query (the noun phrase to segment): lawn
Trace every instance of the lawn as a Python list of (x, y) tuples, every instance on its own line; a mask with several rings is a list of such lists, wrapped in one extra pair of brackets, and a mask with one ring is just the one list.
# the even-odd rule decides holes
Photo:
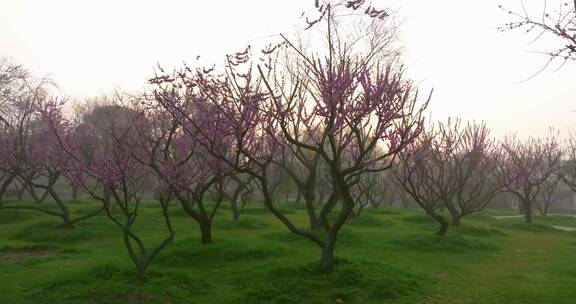
[[(0, 210), (0, 303), (523, 303), (574, 303), (576, 296), (576, 233), (551, 229), (552, 225), (576, 227), (576, 219), (562, 216), (536, 217), (532, 227), (515, 218), (497, 220), (490, 217), (500, 212), (495, 210), (463, 218), (463, 227), (450, 229), (446, 238), (433, 237), (434, 224), (419, 210), (389, 208), (363, 211), (360, 217), (351, 219), (342, 232), (337, 245), (338, 264), (332, 273), (320, 273), (315, 270), (320, 251), (314, 244), (291, 234), (259, 205), (252, 204), (237, 222), (232, 221), (230, 212), (224, 207), (216, 217), (213, 229), (214, 245), (200, 245), (197, 225), (174, 204), (171, 212), (176, 232), (175, 242), (153, 262), (147, 283), (136, 281), (133, 267), (123, 245), (120, 230), (103, 215), (79, 223), (74, 230), (60, 229), (58, 219), (32, 212)], [(142, 209), (137, 224), (137, 232), (150, 244), (160, 241), (165, 233), (160, 210), (151, 204)], [(298, 222), (305, 223), (306, 214), (298, 204), (284, 204), (281, 209)], [(72, 202), (72, 208), (78, 215), (98, 206), (90, 202)]]

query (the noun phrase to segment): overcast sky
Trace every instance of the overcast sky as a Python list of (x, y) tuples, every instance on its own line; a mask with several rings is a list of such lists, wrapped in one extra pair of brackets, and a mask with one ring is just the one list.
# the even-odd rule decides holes
[[(187, 1), (169, 0), (160, 1), (128, 0), (0, 0), (0, 54), (24, 65), (36, 75), (52, 77), (59, 84), (62, 94), (78, 98), (106, 93), (116, 87), (126, 90), (140, 89), (147, 78), (152, 75), (154, 66), (159, 63), (166, 67), (173, 67), (184, 61), (191, 62), (200, 54), (205, 61), (221, 63), (224, 54), (240, 49), (255, 39), (293, 30), (301, 13), (313, 7), (312, 0), (254, 0), (248, 1), (226, 0)], [(435, 88), (430, 110), (435, 118), (458, 116), (468, 120), (485, 121), (497, 137), (512, 131), (522, 136), (545, 134), (550, 125), (566, 133), (575, 129), (576, 107), (576, 63), (569, 64), (556, 72), (550, 69), (523, 83), (546, 63), (547, 57), (530, 51), (542, 50), (543, 44), (527, 45), (531, 38), (519, 32), (500, 33), (496, 28), (510, 17), (498, 8), (499, 3), (513, 8), (518, 6), (519, 0), (445, 0), (439, 1), (394, 0), (378, 2), (391, 6), (403, 23), (401, 30), (410, 77), (419, 83), (423, 92)], [(540, 1), (526, 1), (533, 5), (529, 10), (538, 11)]]

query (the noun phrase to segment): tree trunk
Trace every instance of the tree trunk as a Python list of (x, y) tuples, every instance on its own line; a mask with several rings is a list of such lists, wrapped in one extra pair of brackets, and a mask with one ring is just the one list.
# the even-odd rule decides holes
[(238, 221), (240, 216), (240, 211), (238, 207), (237, 198), (238, 197), (233, 197), (230, 201), (231, 205), (232, 217), (233, 221)]
[(440, 223), (440, 225), (439, 229), (437, 233), (440, 236), (445, 236), (447, 232), (449, 226), (448, 222), (444, 221)]
[(447, 231), (449, 227), (449, 224), (447, 220), (442, 216), (434, 212), (428, 212), (429, 215), (440, 225), (438, 230), (437, 233), (438, 236), (445, 236)]
[(72, 229), (74, 228), (74, 224), (73, 223), (70, 219), (69, 215), (67, 214), (63, 214), (62, 217), (63, 222), (62, 227), (66, 229)]
[(542, 209), (543, 212), (542, 213), (543, 216), (547, 216), (550, 208), (551, 207), (551, 203), (548, 203), (544, 202), (544, 205)]
[(138, 280), (142, 282), (146, 282), (147, 280), (147, 275), (148, 263), (144, 261), (140, 260), (137, 264), (136, 262), (137, 274)]
[(439, 228), (437, 232), (438, 237), (439, 236), (445, 236), (447, 231), (449, 227), (449, 224), (447, 220), (441, 215), (437, 213), (433, 210), (427, 209), (425, 209), (426, 213), (439, 224)]
[(18, 190), (17, 196), (17, 200), (23, 200), (25, 192), (25, 188), (23, 186), (22, 188)]
[(531, 224), (532, 222), (532, 208), (531, 204), (527, 203), (524, 204), (525, 218), (526, 223)]
[(330, 235), (333, 233), (329, 233), (325, 240), (324, 246), (322, 247), (320, 263), (319, 267), (321, 272), (329, 272), (333, 270), (335, 262), (335, 258), (334, 256), (336, 240), (336, 235)]
[(321, 221), (317, 219), (316, 215), (314, 214), (310, 214), (309, 212), (310, 225), (310, 229), (313, 230), (320, 230), (322, 227)]
[(52, 187), (53, 186), (49, 186), (46, 190), (51, 196), (54, 200), (61, 212), (61, 217), (63, 221), (63, 227), (69, 229), (73, 228), (74, 227), (73, 223), (70, 218), (70, 213), (67, 207), (63, 202), (55, 191)]
[(213, 243), (212, 239), (211, 228), (212, 221), (208, 219), (206, 219), (199, 222), (201, 233), (201, 243), (204, 244), (211, 244)]
[(10, 174), (10, 175), (6, 177), (6, 178), (0, 186), (0, 201), (1, 203), (3, 199), (5, 194), (6, 194), (8, 187), (12, 182), (14, 179), (16, 175), (17, 174)]
[(73, 185), (72, 188), (72, 199), (77, 200), (78, 198), (79, 187), (77, 185)]
[(244, 188), (239, 187), (233, 194), (230, 198), (230, 202), (232, 211), (232, 217), (233, 221), (238, 221), (244, 205), (240, 206), (239, 207), (238, 199), (242, 200), (241, 194), (241, 190)]
[(61, 218), (63, 222), (62, 225), (63, 228), (68, 229), (72, 229), (74, 228), (74, 224), (72, 221), (70, 217), (70, 214), (67, 208), (60, 202), (61, 203), (57, 203), (61, 211)]
[(452, 216), (452, 218), (451, 225), (457, 227), (461, 226), (461, 221), (462, 215), (456, 215)]
[(233, 208), (232, 211), (232, 217), (233, 221), (238, 221), (240, 217), (240, 212), (237, 208)]
[[(133, 220), (132, 218), (127, 225), (122, 227), (124, 244), (137, 271), (137, 277), (139, 281), (143, 282), (147, 280), (147, 270), (149, 263), (143, 255), (146, 255), (146, 252), (144, 252), (142, 245), (140, 241), (136, 236), (131, 233), (130, 228), (132, 226)], [(130, 239), (132, 234), (134, 240), (140, 245), (140, 249), (141, 255), (137, 254), (132, 246)]]

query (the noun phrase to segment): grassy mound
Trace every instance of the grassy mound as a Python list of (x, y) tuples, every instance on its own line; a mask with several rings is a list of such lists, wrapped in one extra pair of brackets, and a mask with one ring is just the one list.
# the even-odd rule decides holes
[(0, 247), (0, 253), (3, 253), (17, 251), (28, 251), (49, 250), (61, 250), (61, 248), (57, 246), (45, 244), (39, 244), (35, 245), (19, 247), (7, 246)]
[(338, 260), (335, 269), (329, 273), (320, 272), (315, 264), (282, 266), (270, 265), (265, 265), (238, 279), (241, 303), (363, 303), (367, 302), (382, 303), (404, 296), (413, 295), (422, 293), (429, 280), (406, 270), (397, 268), (374, 261), (350, 260)]
[(63, 228), (61, 223), (55, 222), (39, 222), (18, 231), (10, 237), (11, 240), (17, 240), (35, 243), (44, 243), (48, 242), (53, 243), (73, 243), (84, 240), (95, 238), (103, 235), (105, 227), (94, 227), (82, 226), (83, 223), (78, 223), (78, 227), (71, 229)]
[(297, 210), (306, 210), (307, 208), (305, 203), (295, 202), (289, 202), (285, 203), (278, 204), (281, 208)]
[(350, 218), (347, 222), (347, 224), (354, 227), (375, 228), (388, 227), (393, 226), (393, 223), (388, 221), (384, 221), (368, 214), (361, 214), (361, 215)]
[(0, 265), (3, 263), (24, 263), (31, 264), (31, 262), (36, 262), (40, 260), (45, 260), (52, 257), (63, 253), (67, 253), (76, 252), (75, 250), (68, 249), (64, 250), (59, 247), (51, 245), (34, 245), (32, 246), (17, 247), (5, 246), (0, 248)]
[(365, 210), (368, 211), (368, 212), (373, 214), (386, 215), (399, 215), (403, 213), (401, 211), (396, 209), (397, 208), (385, 207), (380, 207), (382, 208), (372, 209)]
[[(261, 237), (271, 241), (280, 243), (303, 244), (313, 244), (310, 240), (304, 237), (295, 234), (289, 231), (279, 231), (262, 235)], [(353, 244), (361, 240), (362, 236), (358, 233), (349, 229), (343, 228), (338, 234), (338, 244)], [(319, 235), (323, 233), (323, 231), (318, 231)]]
[[(255, 207), (247, 207), (243, 210), (242, 215), (267, 215), (271, 214), (269, 210), (266, 207), (262, 206), (257, 206), (259, 207), (253, 206)], [(284, 214), (293, 214), (297, 212), (298, 211), (294, 208), (289, 208), (277, 206), (276, 208), (281, 212)]]
[(12, 210), (0, 210), (0, 226), (3, 225), (21, 222), (29, 219), (34, 216), (29, 213), (34, 212), (32, 211), (29, 212)]
[[(74, 217), (78, 217), (96, 212), (97, 210), (101, 209), (102, 205), (92, 204), (93, 205), (80, 206), (82, 207), (75, 208), (71, 211), (74, 215)], [(106, 216), (106, 214), (104, 210), (103, 210), (96, 216)]]
[(154, 263), (162, 266), (179, 268), (182, 267), (213, 267), (224, 263), (245, 261), (260, 261), (264, 259), (280, 256), (287, 250), (265, 243), (253, 243), (248, 245), (237, 241), (228, 240), (208, 245), (202, 245), (192, 240), (185, 240), (174, 244), (161, 253), (157, 258)]
[(572, 216), (566, 215), (549, 215), (545, 216), (536, 216), (535, 219), (536, 221), (545, 223), (550, 225), (554, 225), (572, 227), (576, 227), (576, 218)]
[(31, 299), (42, 299), (47, 303), (175, 303), (189, 302), (191, 294), (205, 294), (212, 286), (207, 282), (183, 272), (149, 271), (149, 280), (145, 282), (140, 282), (136, 280), (134, 269), (109, 264), (105, 264), (84, 272), (56, 281), (40, 285), (36, 288), (28, 291), (27, 296)]
[(429, 216), (425, 214), (418, 214), (416, 215), (411, 215), (402, 217), (401, 220), (405, 222), (421, 224), (426, 224), (435, 223), (435, 221)]
[(483, 212), (474, 212), (476, 213), (469, 214), (464, 217), (464, 219), (471, 219), (483, 221), (494, 221), (496, 220), (493, 216)]
[(259, 218), (243, 216), (241, 216), (239, 220), (236, 221), (229, 219), (216, 218), (213, 223), (213, 228), (220, 230), (227, 230), (248, 229), (256, 229), (254, 230), (262, 229), (266, 229), (272, 225), (268, 222)]
[(515, 223), (499, 222), (492, 225), (501, 228), (518, 230), (536, 233), (560, 233), (561, 231), (557, 229), (547, 225), (538, 224), (532, 223), (533, 224), (523, 223)]
[(458, 227), (452, 227), (449, 229), (449, 233), (454, 233), (460, 235), (467, 236), (482, 237), (503, 236), (507, 235), (505, 233), (498, 229), (493, 228), (489, 228), (474, 226), (463, 225)]
[[(180, 204), (175, 202), (173, 206), (169, 208), (169, 215), (175, 217), (190, 217), (183, 208)], [(218, 208), (216, 214), (224, 214), (229, 212), (230, 207), (228, 204), (222, 203)], [(157, 209), (160, 214), (161, 210), (159, 203), (153, 203), (155, 204), (150, 204), (149, 210), (150, 209)], [(208, 211), (206, 212), (211, 212), (211, 211), (214, 206), (214, 204), (210, 203), (205, 203), (204, 208)]]
[(411, 235), (409, 236), (401, 237), (391, 240), (392, 244), (398, 245), (408, 249), (419, 251), (431, 251), (455, 253), (459, 253), (481, 251), (490, 251), (498, 249), (493, 245), (474, 239), (468, 239), (458, 235), (448, 235), (444, 236), (430, 235)]
[(276, 232), (268, 233), (261, 236), (263, 238), (274, 242), (287, 243), (303, 243), (310, 242), (305, 238), (295, 234), (288, 231), (278, 231)]
[(189, 216), (181, 206), (174, 206), (170, 208), (168, 214), (172, 217), (189, 217)]
[(63, 202), (68, 206), (73, 205), (77, 206), (88, 205), (100, 205), (100, 203), (99, 202), (95, 200), (79, 199), (67, 199)]

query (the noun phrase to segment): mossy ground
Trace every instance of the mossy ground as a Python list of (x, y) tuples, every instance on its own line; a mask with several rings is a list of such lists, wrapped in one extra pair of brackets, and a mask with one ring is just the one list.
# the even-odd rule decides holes
[[(148, 281), (144, 283), (136, 280), (131, 262), (123, 246), (120, 230), (103, 215), (78, 223), (73, 230), (61, 228), (58, 219), (38, 213), (21, 211), (0, 211), (0, 303), (399, 303), (573, 303), (576, 296), (576, 265), (573, 261), (576, 254), (576, 233), (560, 231), (549, 226), (576, 226), (576, 219), (562, 216), (535, 217), (532, 227), (515, 218), (496, 220), (490, 216), (501, 211), (492, 211), (464, 218), (460, 228), (451, 228), (445, 238), (433, 236), (436, 227), (422, 212), (412, 209), (367, 209), (347, 223), (340, 236), (337, 246), (337, 264), (333, 272), (323, 273), (317, 270), (320, 249), (310, 242), (289, 233), (285, 227), (258, 204), (251, 204), (239, 222), (232, 221), (229, 209), (224, 207), (214, 219), (212, 245), (200, 245), (197, 224), (174, 205), (173, 218), (176, 234), (175, 242), (157, 257), (151, 266)], [(163, 239), (165, 232), (159, 209), (152, 204), (142, 209), (135, 228), (150, 246)], [(294, 222), (305, 227), (307, 213), (294, 203), (280, 206)], [(79, 214), (98, 207), (96, 203), (75, 201), (70, 207)]]

